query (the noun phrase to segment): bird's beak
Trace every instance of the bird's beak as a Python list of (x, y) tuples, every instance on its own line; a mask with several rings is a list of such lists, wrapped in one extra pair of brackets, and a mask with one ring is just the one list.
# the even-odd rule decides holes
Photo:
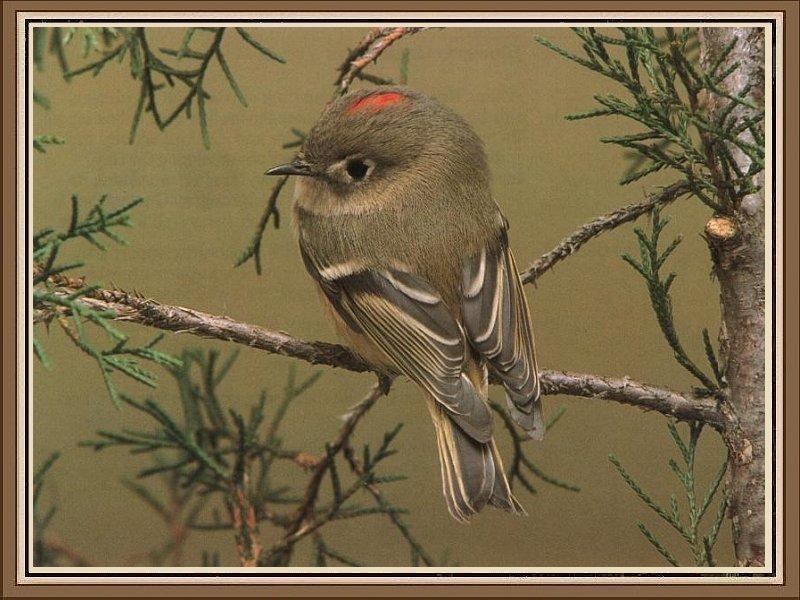
[(269, 176), (282, 175), (314, 176), (315, 174), (310, 164), (300, 159), (296, 159), (290, 163), (274, 167), (266, 171), (265, 175)]

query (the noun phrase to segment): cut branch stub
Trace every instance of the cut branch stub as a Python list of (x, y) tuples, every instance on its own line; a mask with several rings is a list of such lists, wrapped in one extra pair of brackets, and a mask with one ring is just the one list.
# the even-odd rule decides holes
[(727, 217), (716, 217), (709, 220), (705, 227), (705, 231), (710, 240), (717, 242), (727, 242), (733, 239), (737, 233), (736, 227), (733, 221)]

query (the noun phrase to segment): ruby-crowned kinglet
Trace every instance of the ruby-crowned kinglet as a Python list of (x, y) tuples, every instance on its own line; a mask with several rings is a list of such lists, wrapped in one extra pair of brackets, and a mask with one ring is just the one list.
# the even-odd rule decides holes
[(510, 489), (492, 432), (492, 414), (487, 402), (489, 369), (505, 387), (510, 415), (531, 437), (540, 439), (544, 431), (529, 311), (507, 236), (507, 224), (490, 192), (488, 167), (481, 140), (461, 117), (432, 99), (404, 87), (384, 87), (351, 93), (329, 104), (308, 135), (295, 161), (269, 170), (268, 175), (297, 175), (294, 211), (301, 253), (307, 269), (317, 283), (338, 329), (365, 359), (384, 372), (406, 375), (425, 391), (436, 432), (444, 493), (451, 515), (463, 522), (487, 505), (524, 514)]

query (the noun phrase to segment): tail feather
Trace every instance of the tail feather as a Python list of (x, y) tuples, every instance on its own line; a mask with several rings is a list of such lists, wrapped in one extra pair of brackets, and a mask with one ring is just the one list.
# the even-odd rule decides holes
[(434, 401), (429, 401), (429, 407), (436, 432), (444, 494), (448, 508), (453, 518), (464, 523), (488, 504), (514, 513), (525, 514), (524, 510), (511, 492), (494, 439), (485, 444), (475, 440), (464, 432), (448, 415), (444, 409)]
[(546, 427), (544, 422), (541, 401), (536, 399), (531, 403), (529, 399), (527, 406), (521, 403), (515, 402), (515, 394), (507, 388), (506, 393), (507, 404), (509, 412), (513, 419), (527, 434), (531, 438), (539, 441), (544, 438)]
[(495, 483), (492, 496), (489, 501), (491, 505), (497, 508), (521, 515), (527, 515), (525, 510), (513, 494), (506, 476), (501, 458), (494, 439), (492, 439), (490, 443), (491, 454), (495, 464), (496, 474)]

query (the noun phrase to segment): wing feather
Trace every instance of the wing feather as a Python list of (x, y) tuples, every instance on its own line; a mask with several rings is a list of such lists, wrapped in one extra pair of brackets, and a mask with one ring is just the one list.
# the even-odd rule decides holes
[(501, 380), (505, 388), (510, 411), (516, 422), (534, 437), (539, 438), (543, 433), (543, 427), (539, 397), (540, 391), (529, 310), (513, 256), (504, 239), (496, 250), (485, 248), (466, 261), (462, 276), (462, 303), (463, 325), (468, 341), (485, 360)]
[(418, 384), (433, 397), (464, 432), (477, 441), (485, 443), (491, 439), (492, 421), (490, 409), (464, 373), (467, 347), (463, 329), (451, 313), (438, 291), (421, 278), (404, 270), (392, 268), (376, 270), (348, 263), (347, 268), (321, 263), (301, 244), (305, 266), (318, 282), (333, 306), (351, 328), (367, 337), (393, 361), (398, 369)]

